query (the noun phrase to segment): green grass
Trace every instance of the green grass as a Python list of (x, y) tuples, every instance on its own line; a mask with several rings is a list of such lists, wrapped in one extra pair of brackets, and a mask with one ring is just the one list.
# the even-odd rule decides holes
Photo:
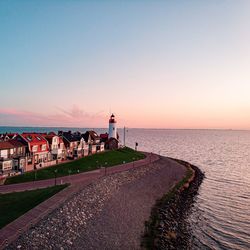
[(68, 186), (69, 185), (65, 184), (63, 185), (55, 186), (47, 188), (21, 192), (17, 192), (6, 194), (0, 194), (0, 228), (1, 228), (8, 224), (42, 202)]
[(142, 153), (126, 147), (127, 148), (123, 148), (116, 150), (112, 151), (108, 151), (90, 156), (66, 163), (38, 170), (36, 172), (28, 172), (21, 175), (16, 176), (12, 177), (6, 179), (5, 185), (17, 183), (30, 182), (30, 181), (39, 180), (50, 179), (55, 177), (55, 170), (57, 171), (56, 175), (59, 177), (65, 176), (71, 174), (75, 174), (88, 171), (96, 169), (102, 166), (108, 167), (120, 164), (124, 162), (132, 162), (130, 161), (141, 159), (145, 157)]

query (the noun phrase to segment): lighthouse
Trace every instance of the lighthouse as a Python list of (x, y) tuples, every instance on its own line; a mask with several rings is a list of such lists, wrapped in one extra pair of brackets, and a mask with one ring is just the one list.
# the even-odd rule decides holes
[(117, 139), (117, 133), (116, 122), (114, 114), (113, 113), (110, 117), (109, 122), (109, 138), (113, 138)]

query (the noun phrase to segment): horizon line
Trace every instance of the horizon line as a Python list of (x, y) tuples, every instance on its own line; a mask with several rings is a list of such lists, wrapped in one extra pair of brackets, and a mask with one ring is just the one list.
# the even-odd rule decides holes
[[(132, 127), (124, 126), (122, 127), (118, 127), (118, 129), (124, 129), (124, 127), (127, 129), (134, 129), (153, 130), (209, 130), (234, 131), (250, 131), (250, 129), (242, 129), (224, 128), (150, 128), (136, 127)], [(86, 127), (78, 127), (58, 126), (26, 126), (18, 125), (12, 126), (14, 125), (9, 125), (3, 126), (5, 125), (0, 125), (0, 128), (6, 127), (19, 128), (70, 128), (75, 128), (84, 129), (88, 128), (97, 129), (108, 129), (108, 127), (90, 127), (92, 126)]]

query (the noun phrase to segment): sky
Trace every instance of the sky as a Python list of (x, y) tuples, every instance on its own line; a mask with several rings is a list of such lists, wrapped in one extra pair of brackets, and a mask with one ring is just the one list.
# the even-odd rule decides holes
[(44, 0), (30, 1), (1, 0), (0, 5), (0, 126), (56, 126), (79, 127), (106, 127), (110, 113), (115, 113), (119, 127), (143, 128), (210, 129), (250, 129), (250, 0), (168, 1), (131, 0), (123, 1), (70, 1)]

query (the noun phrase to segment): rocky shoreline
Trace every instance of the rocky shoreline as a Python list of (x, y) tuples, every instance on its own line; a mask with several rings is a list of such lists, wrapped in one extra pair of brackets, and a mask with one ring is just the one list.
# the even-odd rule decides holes
[(80, 188), (78, 192), (69, 197), (65, 202), (46, 216), (39, 222), (19, 237), (16, 241), (9, 245), (6, 249), (61, 249), (96, 249), (140, 249), (141, 239), (144, 229), (144, 222), (149, 218), (152, 207), (157, 199), (161, 198), (164, 193), (185, 176), (186, 168), (177, 162), (169, 159), (165, 157), (161, 157), (158, 161), (126, 171), (105, 176), (86, 187)]
[(152, 210), (150, 220), (145, 223), (145, 232), (142, 242), (143, 248), (150, 249), (192, 249), (191, 240), (191, 236), (190, 227), (189, 223), (187, 219), (189, 214), (195, 198), (198, 192), (200, 186), (205, 176), (203, 172), (199, 168), (184, 161), (173, 159), (176, 161), (187, 167), (187, 169), (192, 169), (193, 175), (190, 177), (187, 176), (186, 184), (179, 184), (183, 186), (180, 188), (173, 188), (172, 192), (169, 193), (156, 203), (156, 204)]

